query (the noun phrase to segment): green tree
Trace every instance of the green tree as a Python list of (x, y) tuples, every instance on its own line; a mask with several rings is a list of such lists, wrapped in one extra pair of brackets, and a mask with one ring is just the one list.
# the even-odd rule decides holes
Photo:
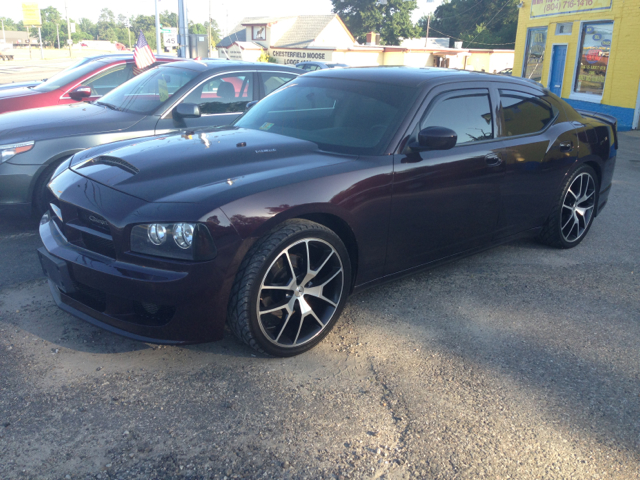
[(166, 10), (159, 14), (159, 19), (162, 26), (178, 28), (178, 16), (176, 13)]
[[(450, 0), (437, 8), (432, 17), (431, 24), (430, 36), (446, 36), (463, 41), (463, 48), (514, 48), (517, 29), (518, 7), (519, 0)], [(426, 16), (418, 22), (423, 35), (426, 28)]]
[(1, 19), (4, 23), (4, 26), (5, 30), (16, 31), (25, 31), (23, 27), (22, 30), (19, 29), (17, 23), (15, 22), (11, 19), (7, 17), (0, 17), (0, 21)]
[[(42, 24), (41, 30), (42, 40), (45, 45), (58, 46), (57, 41), (57, 36), (56, 24), (59, 28), (64, 22), (65, 26), (67, 21), (63, 19), (61, 13), (54, 7), (51, 6), (40, 10), (41, 14)], [(65, 47), (65, 39), (61, 35), (60, 47)]]
[(382, 45), (398, 45), (402, 38), (413, 38), (419, 35), (419, 29), (411, 22), (411, 13), (418, 7), (415, 0), (408, 1), (402, 0), (388, 0), (387, 4), (378, 4), (377, 0), (332, 0), (333, 12), (338, 14), (352, 34), (360, 43), (364, 43), (368, 32), (380, 33)]

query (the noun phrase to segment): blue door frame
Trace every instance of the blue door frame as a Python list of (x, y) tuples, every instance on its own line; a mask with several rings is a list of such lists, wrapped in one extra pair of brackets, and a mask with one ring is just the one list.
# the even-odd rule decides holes
[(559, 97), (561, 96), (566, 61), (567, 45), (553, 45), (552, 50), (551, 68), (550, 71), (548, 89)]

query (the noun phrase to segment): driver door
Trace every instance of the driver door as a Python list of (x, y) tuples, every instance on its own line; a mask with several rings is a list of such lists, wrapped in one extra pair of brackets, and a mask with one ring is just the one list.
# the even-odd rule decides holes
[[(70, 90), (74, 90), (81, 86), (86, 86), (91, 88), (91, 95), (83, 101), (89, 102), (97, 100), (115, 88), (121, 85), (133, 77), (133, 63), (123, 63), (104, 70), (90, 78), (84, 80)], [(60, 99), (59, 103), (62, 104), (74, 103), (78, 102), (70, 97), (67, 92)]]
[(496, 118), (496, 102), (492, 100), (489, 88), (452, 88), (448, 86), (430, 95), (422, 117), (414, 128), (408, 144), (416, 140), (419, 130), (432, 126), (448, 127), (457, 133), (457, 143), (451, 150), (414, 151), (408, 147), (394, 158), (394, 177), (389, 248), (386, 273), (391, 274), (429, 263), (490, 242), (497, 228), (501, 203), (500, 188), (505, 172), (503, 163), (499, 156), (501, 142), (497, 139)]

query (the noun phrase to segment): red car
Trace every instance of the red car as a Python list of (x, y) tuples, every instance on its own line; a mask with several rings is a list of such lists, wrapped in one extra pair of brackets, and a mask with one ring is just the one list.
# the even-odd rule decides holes
[[(35, 86), (10, 88), (5, 90), (0, 90), (0, 113), (5, 113), (20, 110), (73, 103), (81, 101), (91, 101), (96, 100), (116, 87), (133, 77), (134, 60), (132, 54), (112, 54), (96, 58), (90, 61), (82, 63), (74, 68), (66, 69), (43, 82)], [(181, 59), (174, 57), (156, 57), (157, 63), (170, 62)]]

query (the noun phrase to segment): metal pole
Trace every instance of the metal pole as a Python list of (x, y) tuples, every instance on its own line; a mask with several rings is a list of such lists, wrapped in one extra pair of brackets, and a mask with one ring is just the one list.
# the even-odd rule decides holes
[(157, 54), (159, 55), (161, 54), (160, 45), (160, 26), (159, 19), (158, 4), (158, 0), (155, 0), (155, 18), (156, 36), (156, 40)]
[(131, 49), (131, 43), (130, 32), (130, 28), (128, 27), (127, 26), (128, 30), (128, 37), (129, 49)]
[(60, 49), (60, 45), (59, 28), (57, 23), (56, 25), (57, 40), (58, 44), (58, 49)]
[(210, 58), (212, 57), (211, 42), (211, 25), (212, 21), (211, 16), (211, 0), (209, 0), (209, 11), (208, 40), (208, 57)]
[(189, 58), (189, 42), (188, 29), (187, 6), (187, 0), (178, 0), (178, 4), (179, 16), (178, 20), (179, 36), (179, 52), (178, 56), (182, 58)]
[(44, 60), (44, 55), (42, 42), (41, 33), (41, 28), (39, 25), (38, 30), (38, 32), (40, 45), (41, 59)]
[(4, 21), (2, 18), (2, 24), (3, 40), (6, 45), (6, 39), (4, 25)]
[(70, 57), (72, 57), (71, 43), (70, 28), (70, 22), (68, 12), (67, 1), (65, 0), (65, 10), (67, 18), (68, 36), (68, 45), (69, 49)]
[(430, 14), (428, 17), (428, 21), (427, 25), (425, 41), (425, 47), (429, 46), (428, 45), (428, 41), (430, 25)]

